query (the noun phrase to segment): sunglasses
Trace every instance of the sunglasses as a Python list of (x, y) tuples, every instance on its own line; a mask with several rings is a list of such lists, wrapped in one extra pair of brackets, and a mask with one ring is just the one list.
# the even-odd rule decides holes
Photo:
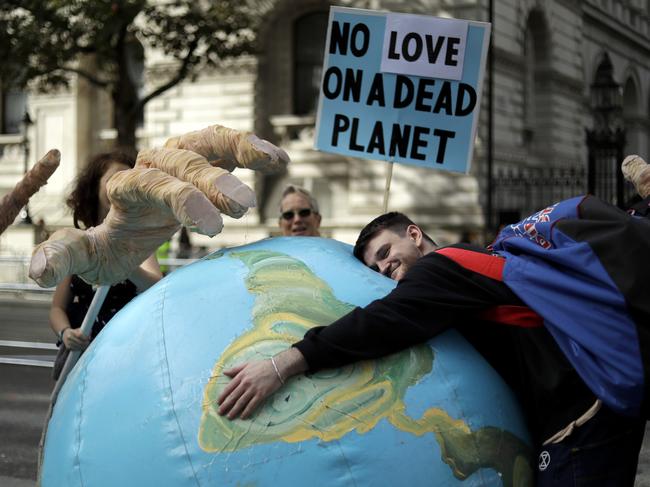
[(306, 218), (310, 216), (312, 214), (313, 210), (309, 208), (303, 208), (305, 209), (300, 209), (295, 211), (291, 210), (287, 211), (281, 213), (281, 218), (288, 221), (292, 220), (296, 214), (302, 218)]

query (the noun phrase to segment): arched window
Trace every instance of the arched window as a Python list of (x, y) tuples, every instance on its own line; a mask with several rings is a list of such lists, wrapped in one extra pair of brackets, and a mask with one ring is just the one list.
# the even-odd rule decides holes
[(543, 12), (534, 9), (530, 14), (527, 23), (524, 41), (524, 54), (525, 66), (523, 100), (524, 142), (528, 145), (539, 148), (544, 147), (547, 139), (549, 139), (549, 120), (552, 116), (551, 109), (549, 85), (548, 81), (550, 69), (550, 46), (546, 22)]
[(21, 133), (23, 121), (26, 111), (27, 95), (24, 91), (15, 89), (9, 89), (2, 92), (2, 118), (0, 128), (0, 132), (7, 134), (16, 134)]
[(594, 116), (594, 128), (597, 130), (607, 130), (620, 128), (623, 103), (621, 85), (614, 80), (614, 68), (609, 56), (606, 52), (595, 73), (594, 81), (590, 87), (591, 93), (591, 104)]
[[(138, 98), (142, 98), (144, 90), (144, 80), (145, 64), (144, 49), (141, 43), (135, 37), (131, 37), (127, 40), (126, 47), (126, 64), (127, 72), (135, 88)], [(141, 108), (137, 115), (137, 126), (140, 127), (144, 124), (144, 110)]]
[(314, 12), (302, 16), (294, 22), (294, 114), (299, 115), (315, 114), (317, 108), (319, 91), (322, 73), (322, 68), (328, 19), (328, 12)]
[(535, 68), (535, 41), (533, 33), (531, 29), (527, 29), (525, 33), (524, 50), (525, 69), (524, 92), (524, 115), (525, 137), (526, 141), (531, 141), (533, 134), (533, 130), (535, 118)]
[(622, 102), (623, 100), (623, 122), (626, 133), (626, 140), (625, 153), (641, 154), (645, 153), (645, 134), (647, 130), (647, 122), (643, 116), (640, 104), (637, 86), (633, 77), (629, 77), (624, 84)]

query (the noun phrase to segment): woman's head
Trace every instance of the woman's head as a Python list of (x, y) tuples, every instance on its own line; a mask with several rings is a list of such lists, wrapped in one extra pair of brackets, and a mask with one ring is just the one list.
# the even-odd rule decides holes
[(135, 167), (135, 158), (125, 152), (117, 150), (98, 154), (90, 159), (88, 163), (77, 176), (74, 188), (66, 202), (73, 212), (73, 219), (75, 228), (81, 228), (80, 223), (86, 228), (99, 225), (103, 220), (110, 206), (106, 193), (106, 184), (112, 175), (119, 171)]

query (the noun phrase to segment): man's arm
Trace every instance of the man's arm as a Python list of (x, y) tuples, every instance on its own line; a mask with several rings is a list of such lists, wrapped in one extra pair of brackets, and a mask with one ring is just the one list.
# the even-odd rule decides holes
[(233, 379), (219, 397), (219, 413), (232, 419), (241, 414), (242, 418), (248, 417), (263, 400), (280, 388), (284, 379), (302, 372), (342, 366), (356, 361), (378, 358), (426, 341), (456, 324), (468, 322), (476, 312), (497, 304), (519, 304), (518, 299), (501, 283), (468, 271), (444, 256), (438, 254), (422, 258), (390, 294), (369, 304), (366, 308), (357, 308), (329, 326), (315, 327), (308, 331), (304, 339), (274, 358), (279, 372), (279, 378), (270, 360), (246, 363), (223, 372)]
[(225, 371), (224, 374), (233, 379), (231, 381), (218, 398), (219, 414), (223, 415), (227, 414), (229, 419), (233, 419), (239, 416), (244, 420), (268, 397), (281, 387), (289, 377), (305, 372), (308, 368), (307, 363), (302, 354), (297, 348), (290, 348), (274, 356), (272, 359), (244, 363)]

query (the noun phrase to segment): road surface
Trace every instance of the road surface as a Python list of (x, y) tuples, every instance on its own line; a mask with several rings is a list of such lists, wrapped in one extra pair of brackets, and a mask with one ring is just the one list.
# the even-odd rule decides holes
[[(5, 487), (33, 487), (36, 474), (38, 443), (49, 404), (49, 397), (53, 382), (50, 377), (51, 370), (48, 366), (20, 365), (5, 362), (29, 361), (40, 363), (50, 361), (55, 351), (50, 349), (36, 349), (28, 347), (29, 343), (53, 343), (54, 337), (47, 324), (48, 302), (43, 296), (37, 299), (10, 299), (0, 296), (0, 486)], [(635, 487), (650, 487), (650, 429), (646, 429), (646, 437), (639, 461), (639, 467)], [(1, 344), (10, 341), (23, 342), (26, 348), (6, 347)]]

